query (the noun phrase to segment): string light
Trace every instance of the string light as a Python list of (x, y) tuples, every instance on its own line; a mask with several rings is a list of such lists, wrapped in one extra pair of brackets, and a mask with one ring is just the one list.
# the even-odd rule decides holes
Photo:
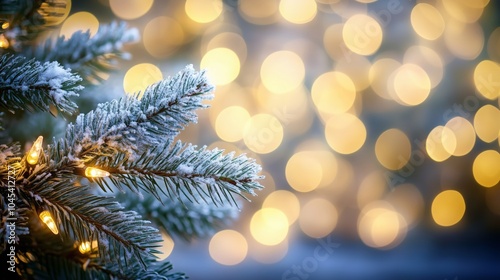
[(27, 156), (27, 162), (31, 165), (36, 165), (39, 159), (40, 153), (42, 149), (43, 136), (39, 136), (35, 142), (33, 144)]
[(59, 231), (57, 226), (49, 211), (46, 210), (42, 212), (39, 215), (40, 218), (54, 234), (57, 235)]
[(102, 177), (106, 177), (110, 176), (110, 173), (106, 171), (93, 167), (87, 167), (85, 171), (85, 175), (88, 177), (93, 178)]
[(10, 23), (8, 22), (4, 22), (1, 26), (2, 29), (8, 29), (10, 25)]
[(5, 48), (6, 50), (9, 46), (9, 42), (2, 33), (1, 35), (0, 33), (0, 48)]
[(78, 248), (81, 254), (85, 254), (91, 252), (93, 248), (97, 248), (97, 241), (93, 240), (95, 241), (89, 242), (91, 241), (86, 241), (81, 243)]

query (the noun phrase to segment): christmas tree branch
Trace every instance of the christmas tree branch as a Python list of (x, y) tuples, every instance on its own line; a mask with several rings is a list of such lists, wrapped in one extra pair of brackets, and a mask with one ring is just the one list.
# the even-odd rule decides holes
[[(111, 173), (110, 179), (112, 183), (120, 188), (122, 184), (127, 186), (134, 191), (141, 189), (153, 194), (159, 200), (159, 191), (171, 198), (179, 198), (183, 196), (189, 200), (198, 202), (200, 197), (207, 202), (204, 197), (209, 197), (214, 205), (221, 205), (225, 203), (236, 204), (232, 194), (236, 194), (246, 199), (242, 192), (255, 195), (254, 191), (263, 188), (257, 181), (262, 178), (258, 174), (262, 168), (252, 160), (248, 159), (245, 155), (234, 157), (232, 153), (223, 155), (223, 150), (208, 150), (204, 147), (199, 149), (192, 145), (184, 145), (180, 141), (171, 146), (170, 142), (153, 148), (143, 153), (138, 159), (130, 160), (125, 153), (119, 154), (111, 159), (103, 157), (88, 163), (97, 165)], [(97, 180), (98, 184), (106, 191), (106, 180)], [(163, 181), (161, 185), (158, 180)]]
[(84, 32), (80, 31), (74, 32), (70, 38), (65, 38), (65, 36), (61, 36), (54, 40), (49, 39), (43, 44), (29, 48), (24, 53), (25, 56), (36, 59), (40, 61), (57, 61), (65, 67), (72, 69), (87, 81), (93, 83), (97, 83), (103, 81), (102, 74), (116, 69), (118, 63), (118, 59), (129, 59), (130, 55), (122, 50), (124, 44), (135, 42), (139, 40), (139, 34), (137, 29), (127, 29), (125, 22), (113, 22), (110, 24), (104, 24), (100, 25), (98, 32), (92, 37), (89, 31)]
[(0, 56), (0, 106), (13, 113), (17, 110), (22, 110), (26, 109), (30, 111), (38, 110), (41, 111), (50, 111), (50, 107), (53, 106), (63, 112), (74, 113), (78, 106), (68, 98), (75, 96), (83, 87), (78, 84), (80, 77), (70, 72), (70, 70), (62, 67), (56, 62), (47, 62), (43, 63), (33, 60), (29, 60), (23, 57), (10, 55)]
[[(217, 207), (209, 202), (206, 204), (193, 203), (182, 197), (177, 200), (173, 200), (167, 201), (165, 196), (160, 197), (163, 204), (151, 194), (145, 193), (137, 199), (130, 199), (132, 195), (129, 190), (117, 195), (117, 200), (119, 200), (125, 208), (133, 210), (137, 212), (146, 219), (163, 228), (171, 236), (175, 235), (180, 237), (187, 241), (191, 241), (195, 238), (201, 238), (209, 236), (214, 233), (216, 230), (228, 225), (229, 220), (236, 218), (237, 212), (235, 208), (230, 206), (221, 206)], [(203, 199), (197, 196), (196, 200)]]
[(96, 158), (107, 157), (113, 158), (117, 153), (126, 153), (131, 160), (143, 151), (150, 147), (162, 144), (169, 139), (173, 139), (188, 122), (196, 122), (197, 117), (193, 110), (206, 107), (202, 102), (207, 99), (211, 98), (211, 91), (213, 87), (208, 82), (204, 72), (195, 72), (191, 65), (172, 78), (164, 80), (147, 88), (141, 100), (137, 98), (139, 93), (135, 96), (127, 96), (120, 99), (101, 104), (94, 110), (86, 114), (79, 115), (74, 124), (69, 124), (67, 128), (65, 138), (54, 144), (58, 152), (53, 159), (58, 161), (65, 157), (86, 162), (91, 161)]

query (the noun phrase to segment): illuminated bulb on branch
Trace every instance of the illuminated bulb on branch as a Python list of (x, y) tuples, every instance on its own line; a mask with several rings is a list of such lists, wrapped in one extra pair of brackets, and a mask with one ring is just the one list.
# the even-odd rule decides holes
[(38, 161), (39, 159), (40, 153), (42, 149), (43, 136), (39, 136), (35, 142), (33, 144), (27, 156), (27, 162), (31, 165), (35, 165)]
[(111, 174), (108, 172), (97, 168), (91, 167), (87, 167), (85, 171), (85, 175), (88, 177), (92, 178), (103, 177), (107, 177)]
[(42, 220), (53, 233), (57, 235), (59, 231), (58, 232), (58, 228), (49, 211), (45, 210), (39, 214), (40, 219)]

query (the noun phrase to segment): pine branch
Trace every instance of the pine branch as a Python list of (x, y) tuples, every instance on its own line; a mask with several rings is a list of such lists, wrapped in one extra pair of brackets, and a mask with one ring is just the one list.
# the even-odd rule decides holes
[(60, 229), (61, 236), (66, 239), (84, 241), (98, 240), (99, 244), (99, 258), (105, 262), (118, 262), (119, 267), (126, 267), (135, 262), (139, 263), (144, 270), (146, 267), (146, 259), (152, 257), (152, 253), (157, 252), (155, 248), (162, 239), (157, 230), (147, 225), (150, 222), (142, 220), (134, 211), (122, 211), (122, 207), (111, 198), (93, 195), (88, 187), (75, 187), (73, 171), (74, 167), (69, 163), (57, 165), (49, 165), (42, 163), (22, 181), (23, 187), (18, 189), (19, 195), (27, 205), (31, 205), (40, 212), (44, 209), (49, 210)]
[[(137, 199), (129, 199), (134, 196), (130, 191), (126, 191), (117, 195), (117, 200), (121, 201), (122, 205), (126, 208), (137, 212), (146, 219), (163, 228), (171, 236), (175, 235), (180, 237), (187, 241), (190, 241), (196, 238), (202, 238), (214, 234), (216, 230), (228, 225), (230, 220), (236, 218), (237, 212), (234, 207), (226, 206), (217, 206), (212, 203), (205, 204), (193, 203), (182, 197), (177, 200), (167, 201), (165, 196), (160, 197), (163, 204), (151, 194), (145, 193)], [(197, 195), (196, 200), (203, 199)]]
[[(258, 174), (262, 168), (252, 160), (243, 155), (236, 157), (231, 153), (223, 155), (223, 150), (206, 150), (206, 146), (198, 150), (194, 145), (184, 145), (180, 141), (175, 144), (167, 143), (153, 148), (145, 152), (137, 159), (128, 158), (125, 153), (117, 154), (113, 158), (103, 157), (87, 163), (96, 165), (111, 173), (110, 181), (119, 188), (123, 185), (136, 192), (141, 189), (152, 194), (158, 199), (160, 199), (159, 191), (173, 199), (184, 197), (191, 201), (199, 202), (199, 196), (206, 202), (205, 197), (209, 197), (212, 204), (219, 205), (226, 203), (237, 205), (232, 195), (236, 194), (248, 200), (242, 193), (255, 194), (254, 190), (263, 188), (257, 181), (262, 178)], [(107, 186), (106, 180), (95, 180), (105, 191)]]
[(84, 32), (80, 31), (74, 32), (70, 38), (66, 38), (61, 36), (54, 40), (48, 39), (45, 43), (38, 46), (33, 46), (25, 51), (25, 56), (36, 59), (40, 61), (57, 61), (65, 67), (72, 69), (87, 81), (94, 84), (103, 81), (102, 74), (116, 69), (119, 59), (129, 59), (130, 54), (122, 51), (123, 45), (129, 43), (136, 42), (139, 38), (139, 34), (137, 29), (128, 29), (125, 22), (114, 22), (107, 25), (101, 24), (98, 31), (92, 38), (89, 31)]
[(118, 153), (125, 153), (132, 159), (150, 147), (160, 145), (169, 139), (173, 139), (188, 122), (196, 122), (197, 117), (194, 111), (199, 108), (207, 108), (202, 102), (212, 97), (210, 93), (213, 88), (208, 82), (204, 72), (197, 72), (189, 65), (181, 72), (172, 78), (164, 80), (147, 88), (142, 99), (138, 100), (137, 96), (127, 96), (120, 99), (98, 105), (96, 109), (86, 114), (79, 115), (74, 123), (69, 124), (66, 131), (65, 138), (53, 144), (55, 152), (53, 160), (59, 161), (66, 157), (76, 161), (82, 160), (87, 163), (98, 157), (106, 156), (112, 158)]
[(10, 55), (3, 55), (0, 59), (0, 107), (1, 107), (13, 113), (17, 110), (22, 110), (26, 109), (30, 111), (50, 111), (50, 106), (55, 106), (60, 112), (74, 113), (78, 106), (68, 98), (75, 96), (83, 87), (77, 84), (81, 78), (62, 67), (56, 62), (48, 62), (42, 63), (22, 57)]

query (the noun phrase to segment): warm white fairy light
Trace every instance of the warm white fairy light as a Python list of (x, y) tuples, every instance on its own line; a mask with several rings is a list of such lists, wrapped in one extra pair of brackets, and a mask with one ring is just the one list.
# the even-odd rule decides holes
[(39, 159), (41, 150), (42, 150), (43, 136), (39, 136), (35, 142), (33, 144), (30, 150), (27, 155), (27, 161), (30, 165), (34, 165), (37, 164)]
[(107, 177), (111, 174), (109, 172), (93, 167), (87, 167), (85, 171), (85, 175), (88, 177), (92, 178), (103, 177)]
[(42, 220), (53, 233), (57, 235), (59, 233), (58, 228), (56, 224), (49, 211), (45, 210), (39, 214), (40, 219)]

